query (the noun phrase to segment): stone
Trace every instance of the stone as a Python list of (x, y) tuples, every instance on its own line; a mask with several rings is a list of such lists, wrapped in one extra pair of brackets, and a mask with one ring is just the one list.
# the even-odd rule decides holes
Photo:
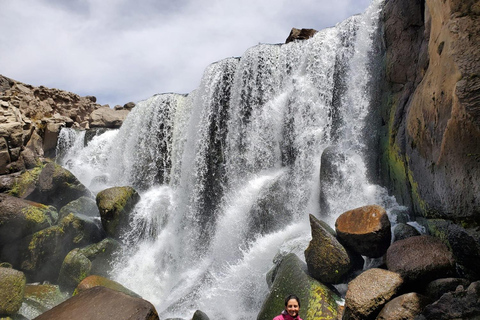
[(51, 162), (45, 165), (38, 177), (38, 181), (35, 188), (32, 193), (27, 196), (27, 199), (54, 206), (58, 209), (61, 208), (70, 202), (84, 196), (93, 197), (92, 193), (69, 171), (55, 163)]
[(59, 290), (59, 286), (50, 284), (26, 284), (24, 298), (22, 307), (18, 313), (19, 313), (31, 319), (38, 316), (54, 307), (67, 299), (67, 295)]
[(77, 215), (83, 215), (87, 217), (94, 218), (99, 218), (100, 216), (98, 208), (96, 204), (95, 200), (89, 197), (81, 197), (77, 199), (70, 202), (61, 208), (59, 212), (59, 219), (60, 219), (71, 213)]
[(100, 127), (113, 128), (119, 128), (122, 124), (126, 117), (129, 113), (129, 110), (123, 109), (116, 110), (112, 109), (107, 105), (97, 109), (93, 111), (90, 115), (91, 120), (90, 124), (90, 128)]
[(125, 186), (127, 187), (113, 187), (102, 191), (97, 194), (96, 201), (100, 214), (103, 227), (109, 237), (116, 239), (119, 239), (124, 229), (128, 227), (130, 213), (140, 198), (136, 190), (131, 187)]
[(288, 43), (297, 40), (305, 40), (310, 38), (314, 36), (317, 32), (315, 29), (307, 29), (301, 28), (303, 29), (292, 28), (290, 33), (288, 37), (284, 43)]
[(432, 301), (430, 299), (417, 293), (410, 293), (404, 294), (393, 299), (386, 304), (380, 312), (376, 318), (376, 320), (397, 320), (414, 319), (418, 315), (422, 313), (426, 305)]
[(284, 300), (287, 295), (294, 293), (299, 297), (302, 303), (299, 314), (302, 319), (337, 319), (338, 314), (337, 303), (340, 299), (337, 294), (332, 291), (327, 287), (309, 276), (306, 272), (306, 266), (295, 254), (291, 253), (284, 257), (279, 266), (270, 292), (265, 300), (257, 318), (259, 320), (270, 320), (281, 312), (284, 308)]
[(20, 309), (24, 295), (26, 282), (26, 276), (21, 272), (13, 269), (0, 267), (0, 315), (13, 315)]
[(115, 320), (127, 320), (131, 319), (142, 320), (159, 320), (158, 315), (153, 305), (147, 301), (139, 298), (135, 298), (114, 290), (104, 287), (98, 286), (85, 291), (65, 301), (59, 305), (37, 317), (36, 320), (61, 320), (65, 319), (74, 320), (92, 319)]
[(388, 250), (386, 256), (386, 262), (388, 270), (401, 274), (405, 281), (418, 286), (425, 284), (436, 279), (447, 277), (455, 273), (455, 262), (453, 255), (443, 243), (438, 239), (431, 236), (424, 235), (420, 236), (416, 236), (397, 241), (392, 244)]
[(467, 290), (460, 285), (455, 292), (446, 293), (438, 300), (431, 304), (426, 306), (423, 315), (426, 320), (447, 320), (452, 319), (473, 320), (480, 319), (480, 303), (478, 302), (480, 299), (480, 281), (477, 281), (470, 284)]
[(7, 244), (55, 224), (57, 220), (58, 215), (55, 208), (43, 205), (43, 204), (25, 200), (5, 194), (0, 194), (0, 242), (2, 245)]
[(403, 280), (400, 274), (390, 271), (376, 268), (372, 268), (365, 271), (348, 283), (348, 287), (345, 299), (345, 313), (349, 318), (345, 319), (370, 319), (375, 316), (388, 301), (398, 293), (403, 284)]
[(344, 280), (353, 270), (362, 268), (364, 263), (362, 256), (356, 256), (350, 253), (324, 228), (319, 220), (310, 214), (310, 223), (312, 235), (312, 239), (305, 251), (305, 257), (309, 273), (312, 277), (324, 284), (338, 284), (343, 282)]
[(438, 279), (431, 282), (425, 287), (424, 294), (429, 297), (434, 301), (439, 299), (442, 295), (448, 292), (454, 292), (458, 286), (463, 286), (465, 289), (471, 283), (467, 279), (459, 278), (441, 278), (443, 279)]
[(134, 292), (126, 288), (122, 285), (117, 282), (101, 276), (95, 275), (90, 275), (81, 281), (75, 289), (72, 295), (76, 295), (80, 293), (99, 286), (111, 289), (133, 297), (140, 298), (140, 296)]
[(419, 236), (420, 232), (412, 226), (404, 223), (400, 223), (395, 226), (393, 231), (394, 237), (394, 241), (402, 240), (413, 236)]
[(192, 318), (192, 320), (209, 320), (209, 318), (205, 313), (200, 310), (196, 310)]
[(377, 205), (370, 205), (348, 211), (340, 215), (337, 219), (335, 225), (338, 240), (345, 246), (351, 249), (358, 254), (372, 258), (377, 258), (383, 256), (390, 244), (391, 238), (391, 226), (387, 215), (385, 209)]

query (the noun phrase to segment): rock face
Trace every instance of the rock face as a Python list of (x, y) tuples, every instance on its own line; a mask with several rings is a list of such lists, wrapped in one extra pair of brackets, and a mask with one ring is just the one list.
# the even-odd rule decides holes
[(305, 257), (309, 273), (312, 277), (323, 283), (328, 283), (337, 284), (342, 282), (348, 274), (354, 270), (354, 268), (361, 269), (363, 266), (363, 260), (361, 256), (355, 256), (347, 251), (337, 240), (336, 238), (323, 228), (320, 221), (310, 214), (310, 223), (312, 231), (312, 238), (305, 252)]
[(83, 292), (67, 300), (59, 305), (37, 317), (36, 320), (55, 320), (68, 319), (72, 320), (91, 319), (118, 320), (127, 320), (131, 319), (144, 320), (159, 320), (158, 315), (153, 305), (143, 299), (135, 298), (119, 292), (103, 287), (99, 286)]
[(383, 122), (381, 169), (384, 182), (402, 203), (413, 208), (416, 213), (430, 218), (437, 217), (466, 222), (480, 223), (480, 186), (477, 182), (480, 177), (480, 168), (478, 164), (480, 152), (480, 113), (478, 106), (480, 95), (480, 54), (478, 45), (480, 38), (479, 6), (477, 1), (465, 1), (455, 0), (442, 2), (431, 0), (424, 1), (414, 0), (391, 0), (386, 3), (384, 13), (386, 56), (386, 85), (384, 89)]
[[(58, 136), (61, 128), (66, 127), (81, 128), (85, 129), (90, 128), (92, 123), (96, 126), (102, 125), (110, 127), (119, 127), (134, 104), (130, 103), (117, 110), (110, 109), (107, 105), (102, 107), (96, 103), (96, 98), (91, 96), (81, 97), (76, 94), (56, 89), (52, 89), (42, 86), (36, 87), (13, 80), (0, 75), (0, 175), (33, 167), (39, 161), (43, 161), (44, 157), (50, 157), (54, 156)], [(103, 109), (97, 112), (99, 108)]]
[(444, 244), (439, 239), (429, 236), (414, 236), (406, 239), (394, 242), (389, 248), (386, 255), (386, 263), (389, 270), (396, 272), (402, 275), (406, 282), (414, 283), (417, 285), (425, 284), (433, 280), (450, 276), (455, 273), (455, 262), (452, 254)]
[(338, 239), (343, 244), (357, 253), (361, 255), (374, 258), (381, 257), (386, 251), (390, 244), (391, 238), (390, 222), (384, 208), (376, 205), (371, 205), (358, 208), (345, 212), (337, 218), (335, 225)]

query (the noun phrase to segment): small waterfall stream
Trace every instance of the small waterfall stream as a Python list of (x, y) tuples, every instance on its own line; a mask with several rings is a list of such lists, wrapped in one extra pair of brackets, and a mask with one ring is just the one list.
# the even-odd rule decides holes
[[(161, 318), (190, 318), (197, 309), (205, 311), (211, 318), (228, 319), (255, 318), (268, 291), (265, 277), (278, 253), (295, 252), (301, 259), (311, 237), (307, 214), (313, 214), (331, 223), (344, 211), (368, 204), (380, 204), (390, 209), (397, 204), (381, 187), (368, 183), (364, 156), (368, 151), (362, 133), (371, 105), (369, 64), (373, 58), (371, 53), (382, 1), (374, 0), (366, 12), (348, 19), (334, 27), (322, 30), (309, 40), (281, 45), (259, 45), (251, 48), (240, 58), (228, 58), (207, 67), (199, 88), (187, 95), (160, 94), (138, 103), (128, 116), (120, 130), (115, 130), (96, 136), (84, 147), (84, 133), (62, 130), (58, 153), (62, 164), (95, 192), (113, 186), (132, 185), (140, 192), (141, 200), (135, 209), (130, 231), (124, 235), (125, 250), (116, 261), (112, 277), (154, 304)], [(345, 155), (338, 165), (345, 179), (327, 189), (329, 213), (322, 212), (319, 204), (320, 186), (320, 159), (323, 151), (334, 144)]]

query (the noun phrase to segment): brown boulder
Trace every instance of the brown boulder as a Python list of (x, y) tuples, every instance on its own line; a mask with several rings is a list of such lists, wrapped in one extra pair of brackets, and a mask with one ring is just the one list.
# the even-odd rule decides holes
[(448, 292), (454, 292), (458, 286), (468, 287), (470, 283), (467, 279), (459, 278), (441, 278), (443, 279), (438, 279), (431, 282), (425, 287), (424, 294), (434, 300), (438, 300), (442, 295)]
[(301, 28), (303, 29), (292, 28), (290, 33), (288, 37), (284, 43), (288, 43), (297, 40), (305, 40), (310, 38), (314, 36), (317, 32), (317, 30), (313, 29), (307, 29)]
[(338, 242), (336, 238), (327, 231), (319, 220), (310, 214), (310, 222), (312, 237), (308, 247), (305, 251), (305, 257), (309, 273), (312, 277), (323, 283), (337, 284), (342, 282), (348, 274), (356, 268), (360, 270), (363, 266), (363, 260), (361, 256), (355, 256), (351, 254)]
[(101, 276), (97, 275), (90, 275), (81, 281), (75, 289), (72, 295), (76, 295), (89, 289), (100, 286), (108, 288), (115, 291), (120, 292), (133, 297), (140, 298), (140, 296), (117, 282)]
[(403, 283), (402, 277), (397, 273), (382, 269), (373, 268), (363, 272), (349, 283), (345, 299), (345, 312), (344, 319), (370, 319), (399, 291)]
[(155, 320), (159, 318), (154, 306), (147, 301), (139, 298), (135, 298), (114, 290), (98, 286), (80, 293), (34, 319), (39, 320), (62, 320), (66, 319), (73, 320), (95, 319), (110, 320), (129, 320), (133, 319), (140, 320)]
[(418, 315), (422, 313), (426, 305), (430, 303), (430, 299), (417, 293), (408, 293), (395, 298), (387, 303), (381, 311), (375, 320), (401, 320), (414, 319)]
[(115, 128), (119, 128), (122, 124), (126, 117), (129, 113), (129, 110), (123, 108), (121, 109), (111, 109), (107, 104), (95, 110), (90, 114), (91, 119), (90, 128), (98, 127)]
[(455, 263), (453, 255), (443, 243), (439, 239), (425, 235), (421, 236), (416, 236), (394, 242), (387, 251), (386, 258), (387, 269), (401, 274), (407, 282), (414, 283), (424, 284), (433, 280), (446, 277), (455, 273)]
[(390, 244), (391, 238), (391, 226), (387, 215), (385, 209), (377, 205), (370, 205), (351, 210), (344, 213), (337, 218), (335, 225), (337, 237), (342, 244), (361, 255), (373, 258), (381, 257), (386, 251)]

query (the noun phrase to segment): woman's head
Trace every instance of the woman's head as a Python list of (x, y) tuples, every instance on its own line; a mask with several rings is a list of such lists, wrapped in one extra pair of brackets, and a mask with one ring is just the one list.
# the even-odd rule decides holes
[(298, 315), (298, 314), (300, 307), (300, 299), (295, 295), (288, 295), (285, 299), (285, 309), (288, 314), (293, 317), (299, 316)]

